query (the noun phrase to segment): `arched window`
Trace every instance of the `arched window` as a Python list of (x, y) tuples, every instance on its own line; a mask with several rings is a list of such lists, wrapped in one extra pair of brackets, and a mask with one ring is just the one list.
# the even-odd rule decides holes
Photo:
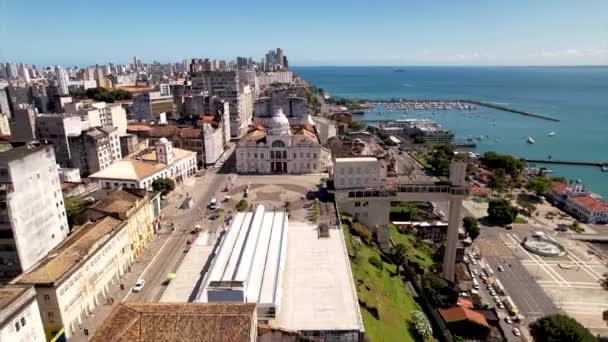
[(284, 142), (280, 140), (277, 140), (273, 142), (272, 145), (273, 148), (284, 148), (286, 147)]

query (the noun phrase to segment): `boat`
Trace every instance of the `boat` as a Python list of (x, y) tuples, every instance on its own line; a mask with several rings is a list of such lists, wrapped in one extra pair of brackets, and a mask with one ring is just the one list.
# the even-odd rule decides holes
[(533, 138), (532, 137), (528, 137), (527, 139), (527, 143), (532, 144), (536, 143), (535, 142)]
[(608, 165), (602, 165), (601, 170), (601, 171), (606, 172), (608, 172)]
[(551, 137), (555, 136), (555, 132), (550, 132), (549, 135)]
[(393, 69), (394, 72), (404, 72), (405, 70), (397, 68)]

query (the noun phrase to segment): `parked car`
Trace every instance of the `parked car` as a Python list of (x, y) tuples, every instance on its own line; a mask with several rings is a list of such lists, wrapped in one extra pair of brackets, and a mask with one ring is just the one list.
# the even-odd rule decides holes
[(504, 305), (500, 302), (495, 305), (500, 309), (504, 309)]
[(145, 280), (141, 279), (138, 279), (134, 286), (132, 291), (135, 292), (140, 292), (143, 288), (145, 284)]
[(503, 272), (504, 270), (502, 266), (500, 264), (497, 269), (498, 269), (499, 272)]
[(507, 316), (507, 317), (504, 318), (504, 321), (508, 324), (512, 324), (512, 322), (511, 318)]
[(512, 331), (515, 336), (521, 336), (521, 333), (518, 328), (514, 328), (513, 331)]

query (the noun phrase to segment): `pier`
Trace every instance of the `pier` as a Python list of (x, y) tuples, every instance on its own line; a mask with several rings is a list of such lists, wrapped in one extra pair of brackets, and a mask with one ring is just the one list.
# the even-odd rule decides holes
[(590, 166), (603, 167), (608, 166), (608, 161), (598, 162), (600, 161), (575, 161), (569, 160), (547, 159), (524, 159), (528, 163), (551, 164), (565, 165), (586, 166)]

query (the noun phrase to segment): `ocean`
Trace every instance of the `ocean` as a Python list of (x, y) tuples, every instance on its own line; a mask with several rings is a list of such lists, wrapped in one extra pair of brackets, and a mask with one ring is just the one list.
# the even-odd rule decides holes
[[(323, 89), (333, 96), (352, 98), (379, 99), (401, 98), (416, 99), (474, 99), (492, 102), (514, 108), (558, 118), (561, 122), (552, 122), (489, 108), (479, 107), (472, 111), (414, 111), (401, 112), (378, 109), (368, 111), (359, 118), (368, 120), (410, 118), (429, 118), (454, 131), (457, 140), (463, 140), (467, 137), (485, 137), (481, 142), (477, 141), (475, 152), (495, 151), (525, 158), (574, 160), (581, 161), (608, 161), (608, 66), (591, 67), (399, 67), (404, 72), (395, 72), (393, 67), (292, 67), (293, 71), (307, 81)], [(555, 174), (570, 179), (579, 179), (593, 191), (608, 198), (608, 172), (602, 172), (599, 167), (549, 165)], [(535, 144), (527, 144), (527, 136), (535, 139)], [(553, 137), (548, 136), (550, 132), (556, 132)]]

